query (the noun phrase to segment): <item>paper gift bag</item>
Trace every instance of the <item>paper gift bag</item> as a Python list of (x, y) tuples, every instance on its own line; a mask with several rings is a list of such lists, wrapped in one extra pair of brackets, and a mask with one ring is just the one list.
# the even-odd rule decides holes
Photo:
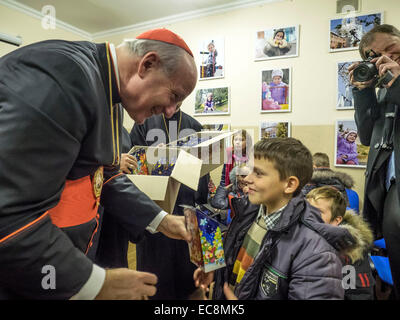
[(192, 240), (189, 244), (190, 261), (199, 267), (205, 272), (209, 272), (225, 266), (225, 262), (222, 237), (220, 224), (199, 209), (191, 208), (184, 206), (187, 208), (184, 210), (186, 222), (186, 227), (192, 236)]

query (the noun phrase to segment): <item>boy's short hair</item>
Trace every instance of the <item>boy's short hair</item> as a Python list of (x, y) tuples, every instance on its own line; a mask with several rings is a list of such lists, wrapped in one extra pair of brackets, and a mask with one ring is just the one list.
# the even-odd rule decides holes
[(317, 167), (325, 167), (329, 168), (330, 166), (329, 160), (329, 156), (325, 153), (317, 152), (312, 156), (313, 162), (313, 164)]
[(267, 138), (261, 140), (254, 145), (254, 159), (266, 159), (272, 162), (275, 168), (278, 172), (281, 180), (288, 178), (290, 176), (296, 176), (299, 180), (299, 186), (293, 194), (293, 196), (297, 196), (300, 192), (304, 185), (308, 183), (311, 179), (313, 171), (312, 158), (310, 151), (298, 140), (294, 138)]
[(324, 186), (322, 187), (316, 188), (312, 190), (306, 195), (306, 199), (308, 199), (316, 201), (320, 199), (324, 199), (331, 200), (331, 222), (338, 217), (343, 217), (346, 212), (346, 200), (341, 192), (335, 188), (331, 186)]

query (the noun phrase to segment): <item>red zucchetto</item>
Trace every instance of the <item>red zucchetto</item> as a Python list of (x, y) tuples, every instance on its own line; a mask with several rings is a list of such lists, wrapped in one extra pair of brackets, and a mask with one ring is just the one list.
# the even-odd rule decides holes
[(138, 39), (142, 39), (155, 40), (164, 42), (180, 47), (190, 54), (193, 58), (193, 53), (185, 42), (181, 37), (169, 30), (164, 28), (157, 28), (159, 29), (155, 29), (147, 31), (141, 34), (136, 37)]

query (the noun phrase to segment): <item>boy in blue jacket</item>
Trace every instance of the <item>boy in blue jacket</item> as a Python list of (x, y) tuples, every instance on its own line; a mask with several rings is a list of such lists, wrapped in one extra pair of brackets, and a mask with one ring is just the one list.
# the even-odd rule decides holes
[(204, 273), (200, 268), (194, 272), (195, 285), (205, 288), (214, 280), (213, 299), (262, 299), (343, 299), (344, 291), (342, 284), (342, 265), (337, 252), (353, 245), (353, 239), (348, 230), (325, 224), (318, 210), (310, 205), (301, 194), (301, 189), (311, 178), (313, 170), (311, 153), (300, 141), (293, 138), (275, 138), (260, 140), (254, 147), (254, 165), (250, 174), (245, 178), (248, 188), (248, 202), (231, 200), (237, 214), (231, 224), (224, 241), (226, 267), (211, 273)]
[(306, 196), (307, 201), (313, 206), (320, 210), (321, 216), (325, 223), (347, 229), (351, 234), (355, 241), (355, 245), (349, 250), (342, 252), (341, 258), (347, 272), (343, 272), (343, 281), (345, 292), (345, 300), (370, 300), (374, 299), (374, 287), (375, 281), (373, 277), (368, 255), (373, 245), (373, 234), (369, 226), (363, 219), (351, 210), (346, 210), (346, 200), (341, 192), (335, 188), (330, 186), (325, 186), (311, 190)]

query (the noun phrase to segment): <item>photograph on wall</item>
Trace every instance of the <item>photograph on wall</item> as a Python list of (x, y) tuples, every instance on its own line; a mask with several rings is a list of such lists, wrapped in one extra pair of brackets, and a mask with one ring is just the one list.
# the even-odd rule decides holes
[(335, 161), (335, 166), (340, 167), (355, 167), (364, 168), (366, 167), (369, 149), (369, 147), (362, 145), (359, 138), (357, 129), (356, 124), (354, 120), (337, 120), (335, 128), (335, 153), (334, 157)]
[(291, 72), (290, 68), (284, 68), (282, 69), (274, 69), (266, 70), (262, 71), (261, 90), (261, 113), (274, 112), (291, 112), (290, 95)]
[(197, 65), (201, 66), (200, 67), (199, 72), (199, 80), (204, 80), (220, 78), (224, 78), (224, 70), (225, 66), (224, 61), (224, 37), (214, 37), (210, 38), (207, 38), (199, 42), (198, 61)]
[(199, 89), (196, 91), (195, 104), (195, 110), (194, 115), (197, 116), (220, 115), (224, 115), (229, 114), (229, 87), (220, 87), (218, 88)]
[(255, 61), (263, 60), (294, 57), (298, 56), (298, 49), (299, 29), (298, 25), (294, 26), (278, 27), (261, 31), (257, 31), (256, 35), (255, 54)]
[(337, 62), (337, 98), (336, 109), (340, 110), (345, 109), (354, 109), (354, 100), (352, 91), (352, 87), (350, 84), (348, 67), (356, 61), (352, 61), (350, 62)]
[(336, 0), (336, 13), (341, 14), (347, 14), (356, 12), (360, 11), (360, 0)]
[(230, 124), (226, 123), (219, 123), (215, 124), (216, 123), (212, 124), (202, 124), (202, 130), (213, 131), (229, 131), (230, 129)]
[(290, 122), (286, 121), (281, 122), (261, 121), (260, 126), (260, 140), (266, 138), (285, 138), (290, 137)]
[(330, 36), (329, 40), (330, 44), (330, 52), (342, 51), (349, 50), (356, 50), (363, 35), (374, 27), (383, 23), (383, 13), (372, 13), (374, 14), (360, 15), (355, 15), (353, 14), (338, 18), (330, 20)]

